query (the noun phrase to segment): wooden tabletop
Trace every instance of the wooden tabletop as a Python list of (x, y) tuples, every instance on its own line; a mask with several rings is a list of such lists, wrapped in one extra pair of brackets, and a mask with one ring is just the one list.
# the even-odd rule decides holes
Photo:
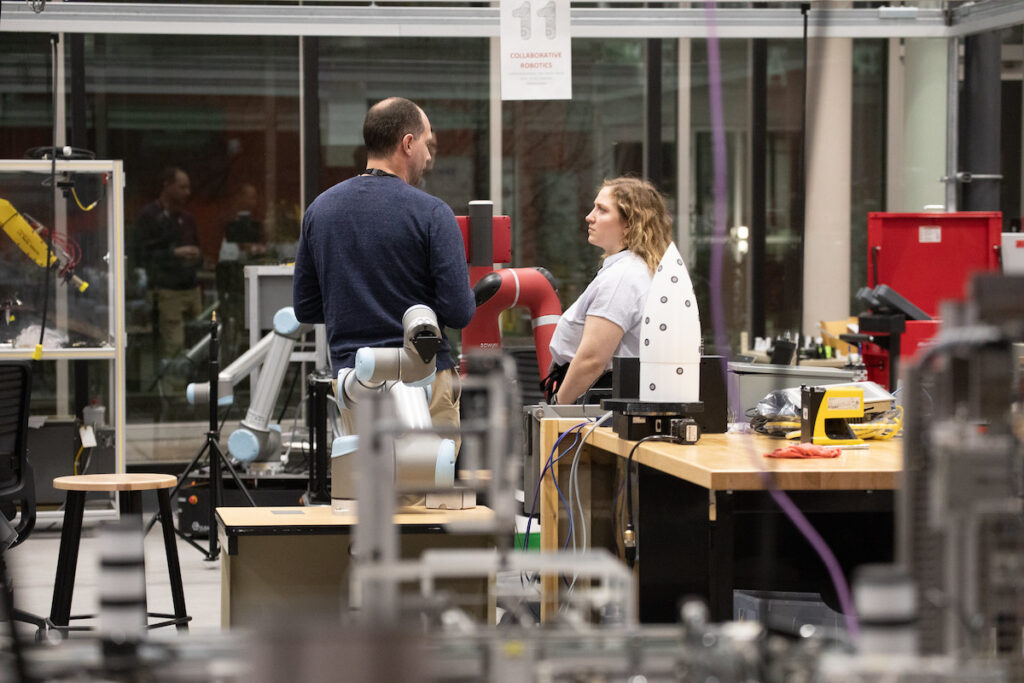
[[(897, 488), (902, 467), (902, 440), (866, 441), (867, 448), (843, 450), (837, 459), (766, 459), (765, 454), (793, 442), (787, 440), (754, 434), (703, 434), (696, 445), (691, 446), (655, 441), (644, 443), (637, 450), (634, 459), (647, 466), (712, 490), (760, 490), (765, 488), (763, 469), (773, 472), (780, 488), (787, 490), (892, 490)], [(587, 441), (599, 449), (627, 457), (635, 442), (621, 439), (609, 428), (597, 428)], [(578, 421), (562, 420), (558, 432), (569, 428)]]
[(73, 475), (58, 477), (53, 480), (53, 487), (60, 490), (83, 491), (135, 491), (172, 488), (177, 484), (177, 478), (173, 475), (138, 473), (106, 473), (99, 474)]
[[(216, 511), (218, 518), (228, 533), (238, 529), (309, 527), (349, 527), (357, 522), (356, 515), (349, 513), (335, 514), (329, 506), (297, 507), (218, 507)], [(450, 524), (489, 521), (493, 518), (493, 510), (479, 505), (474, 508), (463, 510), (441, 510), (427, 509), (422, 506), (400, 507), (394, 516), (394, 523), (403, 526), (441, 526)]]

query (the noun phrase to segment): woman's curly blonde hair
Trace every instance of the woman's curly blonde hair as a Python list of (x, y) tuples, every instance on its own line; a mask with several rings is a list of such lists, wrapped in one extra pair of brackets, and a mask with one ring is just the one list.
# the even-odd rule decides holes
[(626, 228), (623, 240), (624, 246), (644, 260), (652, 275), (672, 239), (672, 220), (667, 211), (663, 197), (650, 182), (637, 178), (624, 176), (604, 181), (600, 189), (609, 188)]

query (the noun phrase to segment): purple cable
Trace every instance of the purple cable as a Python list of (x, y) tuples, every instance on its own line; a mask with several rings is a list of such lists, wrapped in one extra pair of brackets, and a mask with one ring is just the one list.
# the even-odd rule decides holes
[[(723, 246), (726, 237), (727, 185), (727, 159), (722, 100), (721, 65), (713, 2), (705, 2), (708, 27), (707, 43), (710, 108), (712, 131), (714, 210), (714, 229), (710, 275), (710, 292), (712, 320), (715, 344), (718, 349), (728, 348), (721, 290), (717, 285), (722, 279)], [(848, 584), (835, 556), (822, 537), (784, 491), (780, 490), (771, 474), (764, 470), (752, 447), (750, 453), (751, 459), (762, 472), (762, 476), (768, 487), (770, 495), (808, 541), (822, 560), (836, 589), (850, 637), (855, 642), (859, 633), (858, 622)], [(730, 400), (734, 415), (743, 415), (738, 396), (733, 396)], [(723, 374), (727, 372), (727, 361), (723, 354), (721, 363)]]

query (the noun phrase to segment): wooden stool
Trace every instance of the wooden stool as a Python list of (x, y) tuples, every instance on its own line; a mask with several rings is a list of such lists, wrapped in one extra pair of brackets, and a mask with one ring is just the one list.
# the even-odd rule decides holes
[(187, 622), (192, 618), (187, 615), (168, 490), (177, 485), (177, 478), (171, 475), (132, 473), (119, 473), (64, 476), (53, 479), (54, 488), (67, 491), (67, 497), (50, 616), (53, 627), (65, 631), (69, 630), (69, 619), (89, 617), (74, 617), (70, 615), (85, 505), (86, 493), (98, 491), (118, 492), (121, 518), (133, 515), (142, 520), (142, 490), (156, 490), (158, 501), (174, 610), (174, 614), (147, 613), (147, 617), (160, 617), (168, 621), (149, 625), (148, 629), (175, 624), (179, 631), (188, 629)]

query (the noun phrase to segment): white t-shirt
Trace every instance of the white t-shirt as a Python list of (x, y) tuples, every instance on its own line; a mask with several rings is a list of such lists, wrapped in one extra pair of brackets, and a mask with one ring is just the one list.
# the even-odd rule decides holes
[(587, 316), (596, 316), (609, 320), (623, 329), (624, 334), (613, 356), (635, 357), (639, 355), (641, 317), (651, 283), (652, 278), (645, 261), (631, 251), (625, 250), (605, 258), (600, 270), (581, 296), (562, 315), (557, 325), (549, 346), (553, 361), (558, 364), (569, 363), (578, 350)]

